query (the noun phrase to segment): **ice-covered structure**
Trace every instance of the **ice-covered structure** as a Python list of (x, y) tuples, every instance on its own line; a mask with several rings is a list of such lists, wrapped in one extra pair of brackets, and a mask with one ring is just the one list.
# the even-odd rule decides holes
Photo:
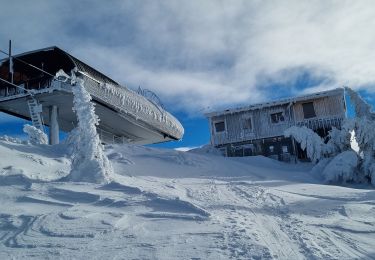
[(137, 93), (123, 86), (83, 62), (57, 47), (51, 47), (21, 54), (0, 61), (0, 111), (23, 118), (31, 120), (35, 127), (42, 130), (44, 124), (50, 126), (50, 144), (59, 143), (58, 136), (59, 130), (70, 131), (77, 126), (77, 115), (72, 111), (73, 103), (72, 89), (76, 87), (70, 76), (72, 71), (84, 81), (84, 87), (90, 94), (95, 105), (95, 111), (99, 118), (98, 133), (102, 142), (113, 143), (123, 143), (145, 144), (162, 142), (181, 139), (184, 131), (179, 121), (164, 109), (155, 95), (141, 95), (150, 92), (141, 91)]
[(346, 117), (346, 106), (343, 88), (338, 88), (333, 90), (325, 91), (302, 96), (289, 98), (257, 104), (239, 108), (229, 109), (222, 111), (206, 113), (206, 115), (209, 120), (211, 139), (211, 145), (221, 150), (225, 156), (239, 156), (262, 155), (281, 160), (288, 161), (294, 158), (304, 160), (308, 157), (305, 150), (296, 143), (293, 138), (284, 136), (284, 131), (293, 126), (300, 127), (305, 127), (313, 131), (322, 137), (326, 137), (333, 126), (340, 129)]
[[(292, 136), (300, 145), (302, 149), (306, 150), (308, 158), (315, 163), (320, 162), (317, 166), (324, 178), (328, 182), (370, 182), (375, 186), (375, 114), (372, 110), (371, 106), (365, 101), (354, 91), (347, 87), (345, 89), (349, 96), (355, 111), (355, 117), (351, 119), (347, 118), (344, 121), (340, 129), (334, 128), (330, 130), (326, 140), (324, 140), (311, 130), (304, 127), (300, 127), (292, 126), (284, 132), (286, 137)], [(354, 135), (359, 149), (359, 154), (351, 148), (352, 134)]]

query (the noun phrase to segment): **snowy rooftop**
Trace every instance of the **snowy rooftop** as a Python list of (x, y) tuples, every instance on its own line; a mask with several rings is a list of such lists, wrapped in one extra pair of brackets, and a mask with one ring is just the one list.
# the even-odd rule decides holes
[(210, 117), (223, 115), (236, 113), (245, 111), (261, 109), (267, 107), (277, 106), (292, 103), (311, 100), (313, 99), (331, 96), (340, 95), (344, 95), (344, 88), (337, 88), (332, 90), (320, 92), (315, 93), (296, 97), (291, 97), (283, 99), (256, 104), (238, 108), (228, 109), (221, 111), (217, 111), (206, 113), (206, 117)]

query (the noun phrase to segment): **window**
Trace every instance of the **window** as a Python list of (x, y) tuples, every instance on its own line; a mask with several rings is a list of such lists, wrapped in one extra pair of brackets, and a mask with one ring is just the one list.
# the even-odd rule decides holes
[(269, 147), (269, 151), (270, 153), (274, 153), (274, 146), (272, 145), (270, 146)]
[(283, 153), (288, 153), (288, 146), (282, 146), (282, 149)]
[(247, 117), (249, 118), (243, 118), (242, 121), (242, 128), (245, 130), (252, 130), (252, 122), (251, 117)]
[(313, 102), (307, 102), (309, 103), (304, 103), (302, 104), (303, 108), (304, 118), (307, 119), (316, 117), (316, 116), (314, 108)]
[(277, 112), (279, 113), (275, 113), (271, 114), (271, 122), (274, 123), (279, 123), (284, 121), (285, 120), (284, 116), (282, 112)]
[(217, 133), (226, 131), (225, 130), (225, 122), (223, 121), (219, 121), (221, 122), (215, 122), (214, 124), (215, 128), (215, 132)]

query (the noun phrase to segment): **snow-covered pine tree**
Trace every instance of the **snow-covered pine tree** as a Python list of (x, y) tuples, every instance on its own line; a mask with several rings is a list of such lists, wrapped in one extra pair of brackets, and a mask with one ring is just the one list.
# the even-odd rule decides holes
[(73, 109), (77, 115), (78, 123), (77, 128), (72, 131), (70, 139), (74, 141), (72, 156), (72, 164), (71, 171), (67, 178), (73, 181), (79, 181), (99, 183), (109, 182), (110, 178), (113, 173), (113, 168), (104, 152), (104, 148), (97, 133), (96, 127), (99, 123), (99, 119), (95, 113), (95, 109), (94, 105), (91, 101), (91, 96), (84, 87), (84, 80), (83, 80), (74, 76), (72, 78), (72, 84), (77, 84), (72, 87), (74, 104)]
[(345, 88), (350, 97), (351, 102), (354, 106), (356, 114), (356, 116), (353, 121), (354, 121), (354, 129), (356, 138), (360, 151), (359, 151), (363, 158), (361, 164), (361, 170), (365, 175), (365, 177), (369, 179), (374, 186), (375, 184), (375, 123), (375, 113), (371, 111), (371, 106), (364, 100), (354, 91), (348, 87)]

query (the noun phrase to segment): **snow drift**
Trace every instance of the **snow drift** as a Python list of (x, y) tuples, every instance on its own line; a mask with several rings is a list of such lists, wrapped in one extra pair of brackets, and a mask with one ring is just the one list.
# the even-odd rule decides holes
[(48, 136), (42, 131), (34, 126), (27, 124), (25, 124), (23, 128), (23, 131), (28, 135), (28, 139), (30, 143), (35, 144), (48, 144)]
[(183, 152), (165, 149), (126, 145), (107, 145), (104, 150), (115, 169), (109, 184), (64, 181), (60, 178), (69, 174), (71, 164), (66, 144), (50, 146), (38, 145), (0, 137), (0, 206), (0, 259), (86, 259), (88, 255), (95, 259), (295, 259), (365, 259), (373, 256), (375, 240), (374, 190), (324, 185), (310, 174), (311, 164), (288, 164), (260, 156), (237, 158), (231, 158), (205, 153)]

